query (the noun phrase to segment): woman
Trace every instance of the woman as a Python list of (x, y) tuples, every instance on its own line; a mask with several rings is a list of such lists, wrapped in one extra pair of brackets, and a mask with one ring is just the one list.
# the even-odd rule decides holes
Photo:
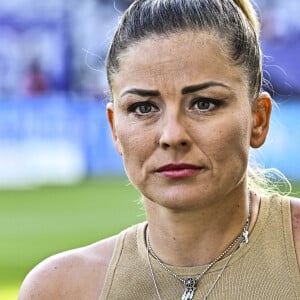
[(107, 60), (107, 71), (113, 100), (107, 106), (107, 113), (117, 151), (123, 156), (125, 169), (131, 182), (142, 194), (148, 222), (130, 228), (118, 235), (89, 246), (60, 254), (44, 261), (31, 272), (23, 283), (19, 299), (176, 299), (300, 299), (300, 201), (276, 195), (264, 197), (251, 188), (248, 165), (249, 147), (258, 148), (264, 143), (268, 130), (271, 111), (270, 95), (261, 91), (262, 73), (261, 54), (258, 42), (259, 32), (256, 16), (250, 2), (226, 0), (136, 0), (126, 12), (115, 34)]

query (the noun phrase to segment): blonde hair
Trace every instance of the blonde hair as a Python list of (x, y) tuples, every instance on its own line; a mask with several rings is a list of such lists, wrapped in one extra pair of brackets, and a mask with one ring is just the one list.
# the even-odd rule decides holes
[(248, 20), (253, 29), (257, 35), (258, 37), (260, 34), (260, 23), (259, 23), (257, 14), (253, 6), (250, 2), (249, 0), (234, 0), (235, 4), (240, 8)]
[(290, 195), (292, 191), (292, 186), (286, 176), (277, 169), (271, 168), (266, 169), (261, 167), (255, 166), (248, 166), (247, 174), (248, 188), (255, 191), (261, 196), (270, 196), (275, 194), (286, 195)]

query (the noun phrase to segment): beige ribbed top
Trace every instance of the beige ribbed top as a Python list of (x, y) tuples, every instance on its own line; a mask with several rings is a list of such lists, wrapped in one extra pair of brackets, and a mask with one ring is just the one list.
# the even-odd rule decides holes
[[(285, 300), (300, 300), (300, 276), (293, 239), (290, 208), (290, 201), (286, 198), (276, 196), (262, 199), (257, 221), (249, 239), (249, 243), (237, 250), (214, 288), (207, 299), (218, 299), (243, 300), (247, 299), (268, 300), (276, 299)], [(149, 267), (145, 242), (145, 233), (146, 223), (141, 223), (122, 232), (119, 236), (110, 265), (100, 300), (130, 300), (139, 299), (148, 300), (159, 299), (157, 295)], [(168, 273), (151, 257), (155, 277), (162, 300), (180, 300), (184, 289), (181, 283)], [(227, 259), (225, 258), (215, 264), (199, 283), (193, 300), (201, 300), (213, 284)], [(198, 267), (171, 267), (175, 273), (186, 277), (200, 273), (206, 266)]]

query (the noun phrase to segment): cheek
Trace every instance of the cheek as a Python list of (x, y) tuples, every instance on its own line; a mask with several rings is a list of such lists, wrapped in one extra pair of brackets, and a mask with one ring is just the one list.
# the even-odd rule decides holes
[(120, 118), (118, 123), (116, 125), (116, 132), (120, 146), (121, 146), (125, 167), (126, 167), (130, 164), (135, 163), (137, 166), (142, 164), (146, 157), (148, 152), (147, 150), (151, 148), (150, 146), (152, 138), (151, 139), (151, 134), (149, 134), (140, 128), (140, 126), (137, 126), (136, 122), (132, 122), (125, 118)]
[(222, 165), (230, 163), (245, 165), (247, 165), (248, 155), (250, 140), (250, 131), (248, 121), (244, 118), (236, 118), (232, 117), (229, 121), (224, 121), (214, 127), (208, 147), (207, 151), (209, 151), (211, 155), (216, 162), (222, 162)]
[(147, 162), (152, 155), (154, 149), (153, 134), (142, 129), (134, 124), (126, 123), (120, 123), (123, 125), (119, 127), (121, 128), (116, 127), (119, 141), (122, 151), (123, 162), (126, 173), (129, 179), (134, 186), (140, 188), (147, 177)]

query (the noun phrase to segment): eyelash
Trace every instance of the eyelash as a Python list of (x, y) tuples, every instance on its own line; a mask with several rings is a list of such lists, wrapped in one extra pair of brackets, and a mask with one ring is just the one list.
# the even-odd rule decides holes
[[(196, 98), (191, 102), (190, 109), (194, 109), (203, 112), (208, 112), (212, 111), (221, 106), (224, 104), (223, 101), (215, 99), (207, 98)], [(154, 103), (147, 101), (144, 101), (140, 102), (134, 103), (129, 106), (127, 110), (130, 113), (135, 113), (136, 115), (143, 116), (150, 114), (150, 113), (158, 111), (158, 107)], [(213, 106), (212, 108), (202, 109), (198, 107), (194, 107), (200, 103), (205, 103)], [(150, 108), (150, 111), (146, 112), (136, 111), (139, 109), (140, 111), (143, 106), (146, 107)]]
[[(196, 98), (198, 99), (194, 99), (191, 104), (190, 109), (194, 109), (198, 110), (202, 112), (208, 112), (213, 110), (223, 105), (224, 104), (223, 101), (215, 99), (207, 98)], [(215, 106), (212, 108), (202, 109), (198, 107), (195, 107), (196, 104), (200, 104), (198, 103), (205, 103), (211, 105), (211, 104)]]
[[(153, 103), (148, 101), (144, 101), (142, 102), (138, 102), (133, 104), (128, 107), (128, 112), (137, 114), (138, 115), (145, 115), (149, 114), (153, 112), (153, 110), (154, 108), (156, 112), (158, 109), (158, 107)], [(151, 111), (147, 112), (138, 112), (137, 109), (142, 109), (140, 108), (144, 106), (151, 107)]]

